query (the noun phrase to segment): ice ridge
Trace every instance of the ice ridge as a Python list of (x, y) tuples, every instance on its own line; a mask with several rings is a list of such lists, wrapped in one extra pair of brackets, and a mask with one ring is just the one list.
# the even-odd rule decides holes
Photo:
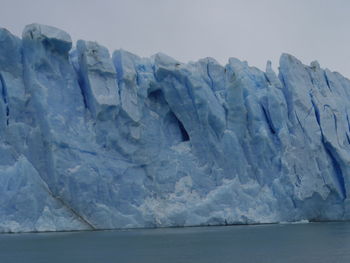
[(108, 49), (95, 42), (79, 40), (75, 46), (67, 33), (54, 27), (36, 24), (25, 26), (21, 39), (0, 28), (0, 232), (52, 231), (152, 227), (265, 223), (288, 222), (306, 220), (350, 220), (349, 184), (350, 176), (350, 81), (339, 73), (324, 69), (315, 61), (308, 67), (289, 54), (281, 54), (278, 76), (273, 70), (269, 61), (265, 72), (232, 57), (224, 67), (210, 57), (186, 64), (160, 53), (148, 58), (143, 58), (123, 50), (115, 50), (111, 56)]

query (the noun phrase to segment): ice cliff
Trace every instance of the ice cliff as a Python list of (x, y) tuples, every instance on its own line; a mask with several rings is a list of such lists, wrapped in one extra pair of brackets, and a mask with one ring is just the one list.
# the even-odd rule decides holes
[(307, 67), (291, 55), (281, 55), (278, 76), (267, 63), (266, 73), (232, 57), (224, 67), (210, 57), (186, 65), (163, 54), (157, 54), (150, 58), (142, 58), (122, 50), (115, 51), (111, 56), (106, 48), (94, 42), (79, 40), (74, 48), (68, 33), (53, 27), (33, 24), (25, 28), (21, 39), (0, 28), (0, 232), (45, 231), (201, 225), (243, 224), (306, 220), (350, 220), (350, 119), (350, 81), (338, 73), (322, 69), (316, 61)]

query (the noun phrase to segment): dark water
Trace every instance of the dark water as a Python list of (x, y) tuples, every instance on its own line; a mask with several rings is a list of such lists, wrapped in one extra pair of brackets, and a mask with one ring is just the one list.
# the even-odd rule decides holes
[(127, 263), (155, 263), (159, 262), (166, 263), (177, 263), (193, 262), (198, 263), (243, 262), (252, 263), (256, 262), (277, 263), (293, 262), (350, 263), (350, 223), (312, 223), (308, 224), (280, 225), (238, 226), (161, 229), (114, 231), (78, 232), (30, 234), (0, 234), (0, 263), (12, 262), (17, 263), (42, 263), (63, 262), (86, 263), (91, 262), (106, 263), (110, 262)]

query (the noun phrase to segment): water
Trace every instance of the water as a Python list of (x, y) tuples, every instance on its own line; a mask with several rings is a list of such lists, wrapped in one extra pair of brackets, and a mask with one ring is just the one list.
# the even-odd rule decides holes
[(0, 234), (0, 263), (7, 263), (49, 263), (62, 262), (87, 263), (91, 262), (106, 263), (110, 262), (125, 263), (176, 263), (185, 263), (189, 262), (200, 263), (237, 263), (244, 262), (275, 263), (301, 262), (350, 263), (350, 223), (311, 223), (309, 224), (239, 226), (158, 229), (117, 231), (74, 232), (58, 233), (24, 234)]

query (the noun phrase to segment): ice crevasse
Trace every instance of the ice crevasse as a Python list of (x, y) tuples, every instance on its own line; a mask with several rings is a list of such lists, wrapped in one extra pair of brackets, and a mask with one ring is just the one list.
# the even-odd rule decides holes
[(210, 57), (185, 64), (161, 53), (148, 58), (142, 58), (123, 50), (115, 50), (111, 56), (108, 49), (95, 42), (79, 40), (74, 47), (69, 34), (57, 28), (36, 24), (25, 26), (21, 40), (5, 29), (0, 29), (0, 232), (48, 231), (206, 225), (242, 224), (308, 220), (350, 220), (350, 214), (350, 102), (350, 81), (339, 73), (321, 68), (316, 61), (307, 66), (291, 55), (282, 54), (277, 75), (268, 63), (264, 72), (232, 57), (224, 67)]

